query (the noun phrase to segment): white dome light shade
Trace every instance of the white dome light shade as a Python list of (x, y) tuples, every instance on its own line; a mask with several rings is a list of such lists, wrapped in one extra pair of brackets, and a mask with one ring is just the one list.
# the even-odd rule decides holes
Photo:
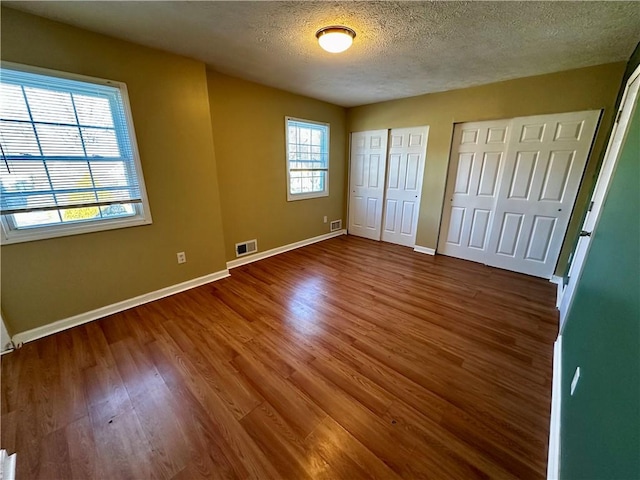
[(316, 32), (316, 36), (321, 47), (328, 52), (333, 53), (339, 53), (345, 51), (351, 46), (356, 35), (355, 31), (347, 27), (341, 26), (333, 26), (329, 27), (324, 27)]

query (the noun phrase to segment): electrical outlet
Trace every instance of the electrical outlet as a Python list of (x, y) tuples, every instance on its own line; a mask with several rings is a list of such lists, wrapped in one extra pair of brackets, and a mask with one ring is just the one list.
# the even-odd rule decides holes
[(570, 395), (573, 396), (579, 380), (581, 371), (580, 372), (580, 367), (578, 366), (575, 371), (571, 384)]
[(328, 220), (328, 217), (325, 215), (323, 219), (323, 222), (326, 224)]
[(177, 260), (178, 264), (181, 264), (186, 263), (186, 256), (185, 252), (179, 252), (175, 255), (177, 255)]

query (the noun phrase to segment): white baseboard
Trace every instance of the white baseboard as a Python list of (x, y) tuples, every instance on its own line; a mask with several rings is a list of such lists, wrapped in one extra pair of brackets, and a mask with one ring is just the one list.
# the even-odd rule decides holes
[(562, 335), (559, 335), (554, 345), (553, 366), (552, 391), (551, 410), (547, 473), (547, 480), (558, 480), (560, 469), (560, 447), (561, 425), (562, 376)]
[(557, 286), (557, 296), (556, 307), (559, 308), (561, 304), (565, 288), (564, 284), (564, 280), (563, 277), (553, 275), (550, 280), (550, 282), (556, 284)]
[(420, 253), (427, 254), (432, 256), (436, 254), (436, 250), (432, 248), (425, 247), (416, 245), (414, 248), (414, 251)]
[(252, 255), (240, 258), (227, 262), (227, 269), (230, 269), (244, 265), (295, 249), (332, 238), (347, 234), (347, 231), (344, 229), (314, 237), (289, 244), (271, 249), (263, 252), (259, 252)]
[[(13, 350), (13, 345), (11, 342), (11, 338), (8, 332), (5, 324), (1, 314), (0, 315), (0, 355), (7, 353)], [(0, 480), (2, 480), (2, 477), (0, 477)]]
[(243, 265), (291, 250), (315, 243), (347, 233), (344, 229), (269, 250), (228, 262), (227, 269), (152, 292), (64, 319), (14, 335), (12, 339), (15, 345), (28, 342), (116, 313), (193, 288), (218, 280), (229, 276), (229, 269)]
[(8, 455), (5, 449), (0, 450), (0, 479), (5, 480), (15, 480), (16, 460), (17, 454)]
[(93, 321), (106, 316), (116, 313), (178, 293), (230, 276), (228, 269), (217, 272), (200, 277), (154, 291), (129, 299), (109, 305), (64, 319), (14, 335), (12, 339), (15, 345), (32, 341), (70, 328)]

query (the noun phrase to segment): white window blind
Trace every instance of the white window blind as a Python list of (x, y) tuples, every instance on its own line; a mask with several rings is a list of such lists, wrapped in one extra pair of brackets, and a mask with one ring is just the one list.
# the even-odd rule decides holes
[(287, 117), (286, 121), (287, 135), (287, 157), (288, 199), (293, 200), (307, 198), (311, 198), (328, 195), (329, 147), (329, 124), (315, 122)]
[(96, 83), (3, 67), (0, 71), (0, 208), (5, 229), (14, 230), (39, 228), (64, 224), (90, 223), (141, 216), (144, 190), (139, 162), (133, 148), (131, 131), (121, 89), (123, 85), (117, 82), (103, 81)]

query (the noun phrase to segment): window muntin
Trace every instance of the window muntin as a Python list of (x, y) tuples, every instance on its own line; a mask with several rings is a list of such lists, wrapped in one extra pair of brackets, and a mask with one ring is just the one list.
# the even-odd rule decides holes
[(329, 124), (290, 117), (286, 117), (287, 178), (287, 197), (288, 201), (328, 196), (329, 147)]
[(0, 211), (2, 218), (3, 244), (151, 223), (150, 216), (127, 98), (126, 86), (122, 83), (3, 63), (0, 72)]

